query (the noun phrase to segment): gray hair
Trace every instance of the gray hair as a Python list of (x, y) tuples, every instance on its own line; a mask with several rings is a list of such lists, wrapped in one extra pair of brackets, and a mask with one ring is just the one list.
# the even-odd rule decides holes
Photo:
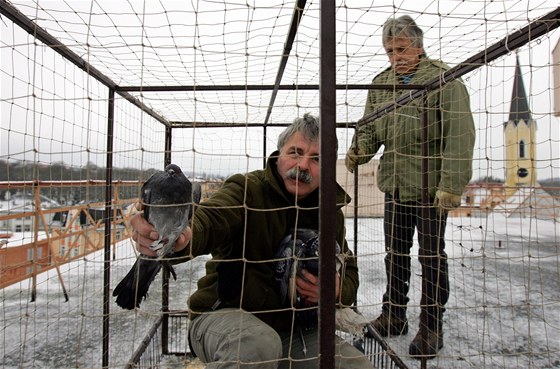
[(383, 26), (382, 39), (383, 46), (392, 38), (399, 37), (405, 37), (412, 41), (412, 46), (416, 47), (423, 48), (423, 32), (417, 25), (413, 19), (407, 15), (396, 18), (389, 18)]
[(296, 132), (300, 132), (305, 138), (313, 142), (318, 142), (319, 140), (320, 123), (319, 118), (314, 116), (309, 113), (305, 113), (303, 118), (296, 118), (291, 125), (286, 128), (279, 136), (277, 146), (278, 150), (282, 150), (282, 149), (286, 143)]

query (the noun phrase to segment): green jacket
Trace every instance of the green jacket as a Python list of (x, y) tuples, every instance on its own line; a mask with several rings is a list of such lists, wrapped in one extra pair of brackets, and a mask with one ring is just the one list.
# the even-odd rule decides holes
[[(442, 88), (429, 94), (428, 101), (428, 120), (429, 194), (432, 199), (437, 189), (458, 195), (462, 194), (472, 175), (472, 162), (475, 132), (469, 97), (465, 85), (459, 80), (455, 80)], [(368, 155), (359, 160), (358, 165), (368, 162), (384, 144), (384, 149), (378, 169), (377, 184), (381, 191), (393, 194), (398, 190), (400, 201), (422, 200), (422, 160), (423, 132), (423, 99), (419, 98), (368, 124), (359, 127), (357, 131), (358, 145)], [(409, 84), (422, 84), (445, 72), (449, 67), (442, 62), (422, 57), (417, 70)], [(399, 96), (406, 94), (406, 90), (390, 90), (370, 90), (366, 101), (364, 116), (396, 100)], [(399, 83), (392, 69), (388, 68), (373, 79), (373, 84), (386, 84), (391, 87)]]
[[(318, 230), (318, 189), (296, 203), (295, 197), (286, 191), (276, 169), (277, 151), (268, 160), (266, 169), (254, 171), (245, 175), (237, 174), (225, 181), (222, 188), (195, 210), (192, 227), (193, 234), (190, 246), (185, 249), (184, 255), (190, 251), (192, 257), (211, 253), (213, 258), (206, 263), (206, 275), (198, 281), (198, 290), (189, 297), (189, 309), (194, 313), (212, 310), (220, 299), (218, 308), (229, 307), (242, 308), (248, 311), (257, 313), (260, 318), (277, 330), (291, 329), (292, 311), (288, 309), (278, 312), (269, 312), (288, 307), (280, 303), (279, 292), (274, 284), (273, 261), (275, 252), (291, 228), (300, 227)], [(346, 306), (352, 305), (356, 300), (359, 281), (357, 265), (354, 257), (348, 257), (342, 273), (340, 304)], [(351, 200), (339, 185), (337, 195), (337, 241), (347, 255), (351, 256), (345, 237), (344, 217), (341, 208)]]

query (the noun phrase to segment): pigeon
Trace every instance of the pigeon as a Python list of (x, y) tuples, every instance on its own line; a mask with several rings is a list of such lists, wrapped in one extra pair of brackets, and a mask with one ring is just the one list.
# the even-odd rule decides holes
[[(289, 301), (290, 305), (296, 307), (296, 317), (301, 328), (305, 331), (316, 327), (318, 320), (317, 309), (312, 309), (317, 304), (310, 303), (296, 294), (295, 277), (305, 278), (302, 273), (302, 269), (306, 270), (317, 277), (319, 273), (319, 252), (320, 248), (319, 239), (319, 234), (312, 230), (299, 227), (296, 231), (292, 230), (287, 234), (281, 242), (280, 246), (275, 255), (274, 269), (275, 279), (275, 283), (280, 295), (280, 299), (284, 302)], [(336, 246), (336, 265), (337, 271), (341, 269), (342, 263), (341, 249), (337, 241)]]
[[(317, 277), (319, 273), (319, 253), (320, 249), (319, 234), (312, 229), (299, 228), (296, 230), (292, 230), (283, 238), (278, 249), (275, 254), (274, 271), (275, 284), (277, 288), (282, 302), (288, 304), (296, 309), (295, 314), (295, 327), (299, 333), (300, 338), (304, 355), (308, 354), (304, 334), (304, 332), (317, 328), (318, 322), (318, 305), (308, 301), (297, 294), (295, 276), (305, 279), (302, 273), (303, 268)], [(338, 272), (342, 266), (344, 257), (341, 254), (341, 249), (337, 241), (336, 243), (336, 267)]]
[(174, 164), (168, 164), (163, 171), (154, 173), (144, 184), (141, 189), (141, 196), (145, 219), (153, 225), (159, 236), (149, 247), (157, 253), (157, 257), (139, 256), (133, 266), (127, 274), (115, 288), (113, 292), (117, 305), (124, 309), (132, 310), (139, 307), (142, 300), (146, 298), (149, 287), (162, 267), (171, 273), (174, 279), (178, 279), (176, 273), (168, 259), (173, 255), (173, 248), (177, 239), (186, 227), (193, 213), (193, 203), (199, 203), (201, 192), (199, 183), (194, 186), (181, 171), (180, 167)]

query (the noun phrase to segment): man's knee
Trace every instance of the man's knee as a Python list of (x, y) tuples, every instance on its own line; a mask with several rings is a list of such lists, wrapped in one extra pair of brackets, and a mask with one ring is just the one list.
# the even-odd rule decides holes
[[(271, 327), (249, 313), (234, 311), (230, 312), (223, 311), (194, 319), (191, 334), (193, 349), (203, 362), (216, 364), (220, 368), (270, 368), (276, 368), (282, 355), (282, 345), (280, 337)], [(207, 367), (214, 368), (215, 364), (211, 364)]]
[(279, 360), (282, 356), (282, 342), (278, 334), (269, 326), (264, 323), (260, 326), (253, 326), (247, 329), (241, 331), (238, 343), (240, 359), (241, 362), (255, 362), (259, 361), (264, 363), (274, 361), (277, 365)]

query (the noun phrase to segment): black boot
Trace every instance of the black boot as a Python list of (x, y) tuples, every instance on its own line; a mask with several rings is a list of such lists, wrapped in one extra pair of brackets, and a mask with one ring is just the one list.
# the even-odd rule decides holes
[(409, 347), (409, 354), (415, 358), (420, 359), (423, 357), (429, 359), (433, 358), (443, 346), (443, 331), (442, 322), (443, 308), (426, 308), (421, 310), (420, 319), (419, 330)]
[(405, 315), (399, 316), (385, 312), (383, 312), (379, 317), (375, 319), (372, 323), (373, 328), (383, 337), (390, 336), (404, 335), (408, 333), (408, 321)]
[(441, 329), (437, 330), (432, 330), (425, 328), (421, 327), (409, 347), (409, 354), (413, 357), (417, 359), (421, 359), (423, 357), (430, 359), (434, 358), (438, 352), (444, 345), (443, 340), (443, 333)]

